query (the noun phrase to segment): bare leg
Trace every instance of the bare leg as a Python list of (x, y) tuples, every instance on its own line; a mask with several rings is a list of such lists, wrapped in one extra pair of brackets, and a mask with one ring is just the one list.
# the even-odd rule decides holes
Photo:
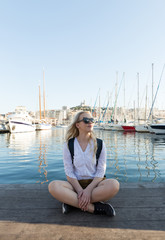
[[(98, 202), (102, 201), (103, 202), (108, 200), (112, 198), (118, 193), (119, 189), (119, 182), (117, 180), (113, 179), (108, 179), (101, 181), (96, 188), (94, 188), (92, 192), (91, 203)], [(94, 210), (94, 206), (92, 203), (90, 206), (89, 204), (88, 210), (89, 212), (93, 212)]]
[(113, 179), (107, 179), (102, 181), (101, 181), (96, 188), (93, 189), (92, 193), (92, 197), (91, 202), (107, 201), (108, 200), (112, 198), (118, 193), (119, 189), (119, 182), (117, 180)]
[[(78, 202), (78, 196), (77, 194), (74, 190), (71, 184), (70, 183), (66, 181), (62, 181), (56, 180), (57, 181), (53, 181), (49, 184), (48, 189), (51, 195), (58, 200), (62, 202), (70, 205), (77, 208), (80, 208)], [(94, 205), (92, 203), (88, 205), (88, 211), (92, 213), (93, 213), (94, 209)]]
[(72, 186), (69, 182), (65, 181), (61, 181), (57, 180), (59, 181), (53, 181), (49, 184), (48, 188), (51, 195), (58, 200), (62, 202), (78, 208), (79, 208), (77, 194), (74, 190)]
[[(74, 190), (72, 186), (69, 182), (65, 181), (53, 181), (49, 184), (48, 188), (51, 195), (55, 198), (60, 201), (68, 204), (75, 207), (79, 208), (77, 194)], [(98, 185), (92, 192), (91, 204), (89, 204), (88, 209), (89, 212), (93, 212), (94, 210), (94, 206), (92, 203), (100, 201), (104, 201), (108, 200), (116, 195), (119, 190), (119, 184), (117, 180), (113, 179), (107, 179), (105, 180), (104, 180), (100, 183)]]

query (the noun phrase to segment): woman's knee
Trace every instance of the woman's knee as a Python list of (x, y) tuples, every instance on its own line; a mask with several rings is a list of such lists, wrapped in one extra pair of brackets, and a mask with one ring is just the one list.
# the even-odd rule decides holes
[(53, 180), (55, 181), (50, 182), (48, 186), (48, 189), (50, 193), (51, 194), (56, 192), (56, 189), (57, 191), (60, 184), (58, 180)]
[(108, 179), (108, 182), (107, 182), (110, 189), (112, 191), (116, 194), (119, 190), (120, 186), (119, 182), (115, 179)]
[(115, 179), (112, 179), (112, 183), (114, 190), (114, 191), (116, 194), (119, 190), (120, 186), (119, 182)]

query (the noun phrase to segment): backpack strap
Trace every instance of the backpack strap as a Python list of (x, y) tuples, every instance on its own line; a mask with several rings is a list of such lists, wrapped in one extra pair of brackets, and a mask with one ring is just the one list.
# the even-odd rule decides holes
[[(98, 165), (98, 161), (102, 148), (103, 143), (102, 139), (96, 138), (97, 142), (97, 146), (96, 159), (96, 167)], [(76, 138), (72, 138), (68, 140), (68, 146), (71, 156), (72, 160), (72, 164), (73, 164), (74, 152), (74, 139)]]
[(103, 143), (102, 139), (96, 138), (97, 142), (97, 146), (96, 159), (96, 167), (98, 165), (98, 161), (102, 148)]
[(72, 138), (68, 140), (68, 146), (71, 156), (72, 160), (72, 164), (73, 164), (74, 152), (74, 139), (76, 138)]

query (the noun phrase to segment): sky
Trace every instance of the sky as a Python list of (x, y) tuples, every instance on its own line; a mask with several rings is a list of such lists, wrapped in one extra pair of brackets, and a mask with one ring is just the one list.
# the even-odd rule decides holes
[[(160, 80), (160, 85), (154, 106), (160, 109), (165, 109), (164, 93), (165, 91), (165, 72), (163, 69), (165, 62), (165, 13), (164, 15), (165, 4), (165, 0), (27, 0), (0, 0), (0, 114), (14, 111), (17, 106), (26, 106), (28, 111), (37, 111), (39, 108), (39, 92), (38, 87), (40, 83), (43, 92), (43, 70), (45, 75), (46, 109), (60, 109), (64, 106), (72, 107), (79, 105), (83, 100), (88, 105), (94, 106), (99, 104), (97, 96), (99, 91), (101, 106), (106, 106), (108, 101), (108, 95), (110, 99), (110, 105), (114, 107), (115, 97), (115, 88), (117, 80), (118, 91), (117, 106), (122, 106), (129, 107), (138, 106), (138, 75), (139, 77), (139, 103), (140, 107), (145, 107), (146, 89), (147, 85), (147, 106), (151, 108), (152, 100), (152, 76), (154, 83), (154, 93), (155, 95)], [(154, 64), (153, 71), (152, 75), (152, 63)]]

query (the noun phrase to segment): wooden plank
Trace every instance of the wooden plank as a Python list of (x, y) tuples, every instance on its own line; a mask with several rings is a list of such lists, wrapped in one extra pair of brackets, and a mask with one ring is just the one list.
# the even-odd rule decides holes
[(155, 183), (157, 182), (140, 182), (138, 183), (120, 183), (120, 187), (123, 188), (139, 188), (137, 189), (143, 188), (148, 188), (146, 189), (151, 188), (153, 188), (151, 189), (156, 188), (165, 188), (165, 182)]
[[(120, 188), (139, 188), (137, 189), (144, 188), (163, 188), (164, 190), (165, 186), (165, 182), (158, 183), (154, 182), (153, 183), (147, 182), (145, 183), (144, 181), (143, 183), (139, 182), (140, 183), (120, 183)], [(9, 189), (47, 189), (48, 187), (48, 183), (44, 183), (46, 184), (0, 184), (0, 189), (4, 189), (2, 188)]]
[(16, 190), (23, 189), (46, 189), (48, 188), (48, 184), (0, 184), (0, 189), (7, 189), (5, 190), (10, 189), (10, 190), (12, 189)]
[(3, 197), (18, 197), (18, 198), (22, 196), (25, 198), (37, 198), (39, 197), (44, 199), (45, 198), (49, 198), (51, 196), (46, 188), (45, 190), (39, 189), (11, 189), (12, 190), (8, 189), (1, 189), (0, 192), (0, 198)]
[[(27, 198), (31, 198), (32, 196), (35, 198), (39, 197), (38, 196), (39, 194), (40, 198), (46, 198), (50, 195), (47, 188), (34, 189), (22, 188), (18, 188), (12, 189), (14, 188), (1, 188), (0, 191), (0, 198), (3, 197), (18, 197), (22, 195)], [(164, 197), (165, 195), (165, 188), (153, 188), (155, 189), (150, 188), (146, 189), (147, 188), (138, 188), (140, 189), (132, 188), (125, 188), (123, 189), (121, 188), (115, 198), (130, 198), (134, 197), (134, 198), (139, 196), (144, 197), (148, 196), (149, 197), (157, 196), (160, 197)]]
[[(20, 209), (22, 208), (27, 209), (46, 208), (55, 208), (53, 209), (61, 208), (61, 203), (55, 199), (51, 197), (44, 198), (40, 198), (40, 195), (38, 195), (38, 198), (31, 197), (27, 198), (22, 196), (18, 197), (13, 196), (15, 197), (10, 198), (6, 197), (0, 198), (0, 209)], [(147, 207), (151, 208), (160, 207), (165, 207), (165, 201), (163, 197), (157, 197), (153, 196), (155, 197), (145, 197), (145, 199), (140, 197), (130, 198), (115, 198), (109, 201), (114, 207), (139, 207), (143, 208)]]
[(4, 220), (13, 221), (30, 222), (35, 223), (33, 222), (57, 223), (64, 222), (67, 224), (71, 224), (83, 223), (84, 221), (91, 222), (89, 221), (98, 222), (99, 222), (100, 225), (100, 216), (101, 218), (101, 222), (107, 222), (107, 218), (110, 221), (116, 221), (114, 222), (123, 221), (165, 221), (165, 209), (160, 207), (161, 208), (140, 208), (136, 207), (132, 208), (128, 208), (124, 207), (125, 208), (116, 208), (116, 213), (117, 213), (116, 217), (112, 218), (108, 218), (107, 216), (103, 216), (86, 213), (83, 212), (77, 209), (75, 210), (71, 213), (67, 215), (63, 215), (61, 212), (61, 209), (50, 209), (52, 208), (44, 209), (45, 208), (37, 209), (2, 209), (0, 212), (0, 217), (1, 221), (6, 221)]
[(119, 197), (120, 199), (120, 196), (128, 198), (131, 197), (137, 197), (139, 196), (144, 197), (149, 196), (147, 197), (151, 196), (150, 197), (156, 196), (163, 197), (165, 196), (165, 189), (161, 188), (153, 188), (155, 189), (149, 188), (141, 188), (143, 189), (139, 188), (139, 189), (134, 188), (128, 189), (130, 188), (126, 188), (124, 189), (120, 189), (119, 192), (116, 197)]

